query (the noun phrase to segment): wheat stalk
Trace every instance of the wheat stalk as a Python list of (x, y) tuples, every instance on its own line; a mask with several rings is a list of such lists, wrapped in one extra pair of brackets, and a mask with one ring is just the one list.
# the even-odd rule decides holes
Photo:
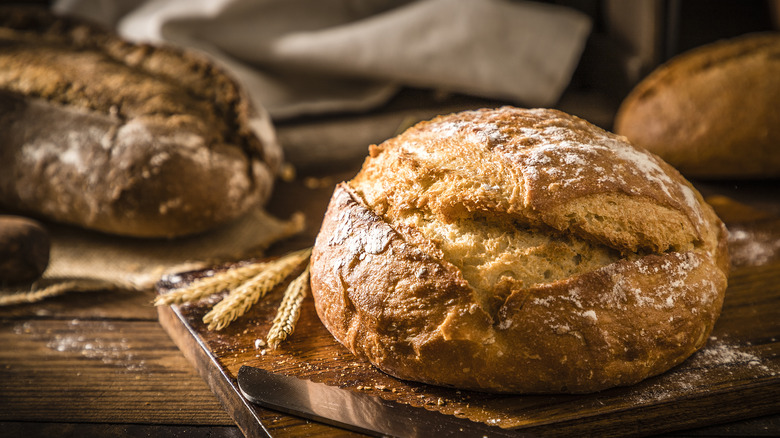
[(280, 343), (287, 339), (294, 331), (300, 312), (303, 300), (308, 295), (309, 281), (309, 265), (307, 265), (304, 271), (294, 280), (290, 283), (285, 291), (284, 296), (267, 336), (267, 343), (272, 350), (276, 349)]
[(208, 330), (220, 330), (245, 313), (253, 305), (288, 276), (311, 255), (311, 247), (289, 254), (269, 263), (264, 270), (234, 289), (221, 301), (214, 306), (203, 318), (203, 322), (208, 324)]
[(114, 289), (113, 285), (103, 282), (93, 282), (74, 280), (72, 281), (66, 281), (50, 285), (38, 290), (19, 292), (13, 294), (0, 297), (0, 306), (6, 306), (27, 303), (33, 303), (51, 297), (57, 296), (69, 292), (88, 292)]
[(210, 277), (205, 277), (198, 279), (183, 287), (170, 292), (164, 295), (159, 295), (154, 301), (155, 306), (177, 304), (195, 301), (224, 290), (232, 290), (257, 275), (268, 267), (269, 263), (265, 262), (259, 262), (232, 268), (217, 273)]

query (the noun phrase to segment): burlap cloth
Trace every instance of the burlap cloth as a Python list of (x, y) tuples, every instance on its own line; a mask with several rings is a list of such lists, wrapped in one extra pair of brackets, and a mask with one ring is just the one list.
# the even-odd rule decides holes
[[(61, 225), (48, 225), (52, 243), (49, 264), (42, 278), (32, 285), (0, 288), (0, 304), (14, 304), (37, 301), (51, 295), (72, 291), (105, 290), (118, 289), (141, 290), (153, 288), (155, 283), (165, 274), (205, 268), (215, 264), (262, 256), (264, 252), (271, 244), (299, 233), (305, 227), (303, 214), (296, 214), (288, 219), (279, 219), (258, 208), (234, 222), (200, 235), (173, 239), (136, 239), (103, 234)], [(46, 290), (50, 293), (39, 293)]]

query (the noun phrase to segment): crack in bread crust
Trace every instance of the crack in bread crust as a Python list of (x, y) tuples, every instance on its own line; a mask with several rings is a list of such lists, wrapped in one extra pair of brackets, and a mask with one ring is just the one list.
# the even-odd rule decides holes
[[(475, 211), (506, 212), (525, 222), (551, 226), (559, 230), (585, 234), (589, 240), (595, 239), (620, 251), (687, 249), (702, 238), (703, 218), (698, 194), (675, 170), (652, 154), (632, 146), (623, 139), (600, 129), (578, 118), (553, 110), (519, 110), (503, 108), (495, 111), (473, 111), (438, 117), (411, 128), (401, 135), (372, 148), (371, 156), (351, 184), (373, 209), (389, 217), (423, 206), (446, 221)], [(620, 208), (633, 201), (640, 210)], [(588, 215), (604, 218), (595, 225)]]

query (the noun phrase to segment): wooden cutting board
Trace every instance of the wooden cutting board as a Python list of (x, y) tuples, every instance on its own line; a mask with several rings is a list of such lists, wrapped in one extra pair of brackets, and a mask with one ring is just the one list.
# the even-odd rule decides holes
[[(617, 388), (590, 395), (532, 396), (495, 395), (449, 389), (396, 380), (355, 357), (333, 339), (318, 319), (310, 296), (306, 300), (295, 333), (276, 352), (265, 348), (256, 341), (264, 339), (273, 319), (283, 291), (281, 286), (270, 293), (246, 314), (222, 331), (208, 331), (201, 319), (218, 297), (193, 304), (159, 308), (159, 321), (210, 386), (246, 436), (291, 436), (302, 433), (311, 436), (342, 436), (348, 433), (332, 426), (300, 420), (253, 405), (241, 396), (236, 383), (236, 376), (241, 365), (257, 366), (270, 372), (312, 380), (350, 391), (362, 391), (390, 400), (525, 433), (539, 433), (548, 436), (592, 435), (605, 436), (636, 436), (686, 429), (780, 412), (780, 220), (776, 215), (752, 208), (724, 197), (713, 197), (711, 202), (732, 231), (730, 249), (734, 256), (724, 308), (707, 345), (681, 365), (664, 374), (626, 388)], [(206, 272), (182, 273), (182, 281), (190, 281)], [(172, 285), (164, 280), (158, 285), (158, 293), (166, 293)]]

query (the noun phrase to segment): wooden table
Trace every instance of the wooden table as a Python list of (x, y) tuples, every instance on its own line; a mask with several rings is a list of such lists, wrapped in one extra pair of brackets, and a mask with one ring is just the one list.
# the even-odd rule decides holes
[[(241, 433), (203, 380), (160, 326), (156, 310), (151, 304), (155, 292), (120, 292), (73, 293), (49, 299), (40, 303), (0, 308), (0, 436), (183, 436), (239, 437)], [(301, 175), (294, 181), (279, 183), (268, 210), (280, 217), (288, 217), (292, 212), (302, 210), (308, 218), (306, 231), (298, 237), (273, 247), (269, 253), (281, 253), (313, 242), (333, 184), (355, 173), (360, 161), (345, 159), (337, 172)], [(780, 414), (723, 425), (719, 425), (667, 436), (755, 436), (780, 435)], [(266, 412), (267, 427), (274, 436), (343, 436), (344, 431), (288, 415)], [(780, 213), (780, 198), (770, 193), (744, 200), (748, 202), (760, 203)], [(739, 197), (743, 193), (739, 184), (725, 185), (727, 195)], [(400, 114), (385, 120), (382, 126), (387, 129), (400, 120)], [(725, 189), (722, 184), (713, 190)]]

